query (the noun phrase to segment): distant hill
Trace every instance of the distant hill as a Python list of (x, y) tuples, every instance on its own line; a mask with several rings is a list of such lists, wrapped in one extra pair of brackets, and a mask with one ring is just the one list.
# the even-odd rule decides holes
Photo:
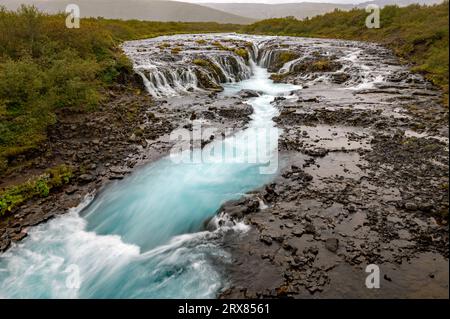
[(21, 3), (28, 4), (33, 4), (43, 11), (52, 13), (64, 10), (67, 4), (74, 3), (79, 5), (82, 17), (99, 17), (123, 19), (133, 19), (155, 21), (211, 22), (243, 24), (248, 24), (258, 20), (291, 16), (301, 19), (308, 17), (312, 17), (334, 11), (335, 9), (348, 10), (355, 8), (362, 8), (372, 3), (382, 7), (393, 3), (403, 7), (412, 3), (429, 4), (440, 3), (444, 0), (377, 0), (365, 2), (356, 5), (346, 4), (326, 3), (326, 0), (322, 3), (304, 2), (294, 0), (290, 3), (269, 4), (263, 3), (206, 3), (196, 4), (181, 0), (177, 1), (165, 0), (0, 0), (2, 4), (11, 9), (16, 9)]
[(372, 4), (371, 3), (379, 5), (381, 7), (388, 5), (397, 5), (401, 7), (407, 6), (412, 4), (431, 5), (441, 3), (444, 1), (442, 0), (373, 0), (375, 1), (371, 1), (363, 2), (357, 5), (357, 7), (364, 7), (368, 4)]
[(400, 6), (405, 6), (413, 3), (430, 4), (440, 3), (444, 0), (377, 0), (365, 2), (356, 5), (346, 4), (326, 3), (326, 0), (322, 3), (308, 2), (301, 2), (291, 1), (294, 3), (267, 4), (265, 3), (202, 3), (202, 5), (215, 9), (259, 20), (264, 19), (292, 16), (298, 19), (315, 16), (330, 12), (336, 9), (345, 10), (349, 10), (353, 8), (363, 8), (370, 4), (376, 4), (382, 7), (391, 4), (396, 4)]
[(343, 10), (349, 10), (354, 7), (353, 5), (328, 3), (317, 3), (304, 2), (300, 3), (284, 3), (279, 4), (249, 3), (206, 3), (202, 5), (230, 13), (237, 14), (259, 20), (263, 19), (283, 17), (292, 16), (301, 19), (318, 15), (330, 12), (337, 8)]
[(155, 21), (172, 21), (195, 22), (212, 22), (242, 24), (248, 24), (254, 21), (250, 18), (243, 17), (235, 14), (223, 12), (216, 9), (190, 3), (162, 0), (1, 0), (1, 4), (5, 5), (8, 9), (15, 9), (21, 4), (33, 4), (42, 11), (53, 13), (60, 11), (64, 11), (67, 4), (79, 4), (82, 17), (100, 17), (126, 20), (131, 19)]

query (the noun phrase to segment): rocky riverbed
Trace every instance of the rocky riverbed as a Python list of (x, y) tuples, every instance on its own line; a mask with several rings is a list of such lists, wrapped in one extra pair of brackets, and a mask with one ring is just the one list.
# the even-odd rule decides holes
[[(336, 41), (277, 39), (266, 45), (273, 48), (263, 61), (274, 73), (273, 80), (303, 85), (303, 89), (292, 93), (296, 99), (277, 98), (274, 103), (281, 113), (275, 120), (283, 132), (279, 144), (284, 164), (279, 177), (271, 184), (239, 201), (226, 204), (222, 210), (245, 220), (254, 227), (247, 235), (230, 241), (229, 248), (236, 260), (230, 268), (233, 287), (222, 294), (223, 298), (293, 297), (298, 298), (415, 298), (448, 298), (448, 110), (440, 104), (440, 93), (418, 75), (409, 73), (390, 52), (376, 45)], [(367, 289), (365, 266), (376, 263), (380, 268), (381, 278), (380, 289)], [(282, 52), (295, 52), (299, 57), (297, 62), (281, 69), (277, 57), (283, 56)]]
[[(229, 233), (223, 242), (224, 248), (231, 254), (233, 262), (224, 269), (230, 284), (221, 291), (220, 298), (378, 298), (401, 297), (448, 298), (448, 109), (442, 106), (440, 92), (419, 75), (413, 74), (389, 51), (375, 44), (335, 40), (233, 35), (187, 35), (128, 42), (123, 49), (135, 62), (136, 79), (112, 90), (107, 101), (96, 112), (85, 114), (59, 113), (59, 121), (49, 132), (49, 140), (39, 153), (17, 161), (24, 164), (22, 169), (2, 178), (0, 186), (7, 186), (60, 163), (75, 167), (75, 177), (70, 184), (46, 198), (30, 201), (0, 221), (0, 251), (5, 251), (14, 242), (26, 237), (29, 227), (47, 220), (78, 204), (87, 193), (98, 192), (112, 180), (121, 179), (135, 168), (167, 154), (173, 145), (169, 134), (177, 128), (192, 130), (196, 124), (216, 129), (215, 135), (201, 137), (201, 147), (223, 134), (231, 134), (247, 126), (253, 111), (247, 100), (260, 94), (256, 91), (242, 91), (230, 97), (221, 93), (223, 83), (240, 81), (251, 77), (250, 60), (270, 70), (272, 81), (297, 85), (302, 88), (275, 98), (272, 103), (280, 112), (274, 119), (281, 132), (278, 145), (280, 161), (279, 173), (272, 183), (245, 195), (242, 199), (226, 203), (218, 212), (251, 225), (250, 230), (243, 234)], [(367, 289), (365, 267), (370, 264), (379, 265), (381, 274), (380, 289)]]
[[(140, 76), (124, 85), (118, 85), (109, 92), (108, 101), (92, 112), (75, 114), (68, 110), (62, 110), (58, 117), (58, 123), (49, 129), (47, 142), (42, 147), (41, 151), (16, 160), (18, 169), (0, 179), (0, 188), (16, 184), (43, 173), (47, 169), (60, 164), (65, 164), (73, 168), (74, 178), (65, 186), (52, 192), (48, 197), (30, 200), (14, 211), (0, 219), (0, 252), (5, 251), (13, 243), (25, 238), (30, 227), (34, 226), (66, 212), (69, 208), (77, 206), (88, 194), (94, 194), (100, 191), (112, 181), (122, 179), (136, 168), (156, 160), (168, 154), (175, 142), (170, 138), (170, 133), (177, 129), (191, 130), (201, 123), (203, 129), (215, 128), (214, 134), (219, 136), (231, 134), (246, 126), (252, 113), (252, 108), (238, 99), (219, 98), (206, 93), (196, 97), (170, 97), (154, 100), (144, 89)], [(205, 145), (213, 140), (215, 135), (202, 136), (197, 140), (193, 139), (193, 147)]]

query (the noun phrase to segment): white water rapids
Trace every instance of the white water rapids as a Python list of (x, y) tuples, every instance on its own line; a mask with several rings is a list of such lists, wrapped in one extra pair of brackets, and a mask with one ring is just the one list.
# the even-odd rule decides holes
[[(221, 248), (224, 233), (231, 232), (238, 234), (247, 230), (249, 226), (229, 221), (226, 216), (214, 217), (221, 205), (271, 181), (275, 174), (260, 174), (261, 164), (238, 161), (213, 161), (205, 163), (177, 163), (166, 157), (138, 169), (123, 180), (114, 182), (93, 198), (88, 198), (78, 207), (63, 215), (29, 230), (28, 237), (0, 255), (0, 297), (5, 298), (215, 298), (228, 284), (223, 265), (232, 262), (228, 253)], [(272, 119), (279, 111), (270, 103), (278, 96), (283, 95), (286, 99), (299, 97), (288, 93), (302, 87), (295, 85), (272, 82), (266, 69), (273, 55), (266, 47), (272, 44), (276, 49), (279, 38), (230, 35), (181, 35), (125, 43), (124, 50), (135, 61), (135, 71), (140, 74), (149, 93), (156, 98), (181, 95), (204, 94), (206, 90), (199, 83), (202, 79), (224, 87), (223, 96), (233, 96), (243, 88), (261, 92), (260, 96), (245, 100), (254, 108), (248, 128), (225, 140), (224, 144), (231, 144), (237, 154), (250, 153), (246, 132), (256, 129), (274, 130), (275, 126)], [(309, 55), (318, 47), (325, 55), (336, 54), (343, 67), (351, 76), (346, 89), (370, 88), (382, 80), (382, 74), (387, 74), (388, 65), (374, 67), (373, 60), (363, 61), (360, 49), (353, 47), (351, 42), (341, 43), (320, 39), (295, 39), (286, 37), (282, 40), (288, 45), (294, 44), (303, 57)], [(256, 135), (254, 143), (269, 146), (269, 159), (277, 156), (277, 134), (269, 138)], [(181, 54), (169, 54), (162, 43), (187, 43), (188, 39), (193, 43), (197, 43), (195, 47), (184, 46)], [(231, 41), (248, 41), (254, 44), (248, 46), (250, 62), (234, 53), (236, 43)], [(200, 57), (211, 62), (220, 74), (207, 73), (192, 61)], [(205, 49), (201, 43), (219, 38), (230, 47), (225, 50), (219, 47)], [(204, 231), (204, 222), (212, 217), (217, 226), (219, 217), (226, 221), (214, 231)], [(321, 75), (313, 74), (312, 84), (320, 82), (326, 89), (330, 80), (329, 74)], [(287, 63), (280, 69), (280, 73), (289, 72), (295, 63), (302, 62), (302, 57)]]
[[(87, 198), (85, 202), (64, 215), (30, 230), (27, 238), (0, 256), (0, 297), (7, 298), (213, 298), (227, 285), (222, 265), (230, 262), (230, 257), (221, 247), (222, 233), (230, 231), (245, 232), (248, 227), (242, 223), (227, 222), (214, 231), (203, 231), (203, 222), (214, 216), (220, 205), (229, 200), (238, 198), (247, 192), (265, 184), (273, 178), (273, 174), (260, 174), (259, 164), (237, 163), (224, 163), (176, 164), (167, 157), (137, 170), (123, 180), (113, 183), (94, 198)], [(243, 89), (252, 89), (264, 92), (261, 96), (247, 100), (255, 108), (248, 129), (275, 127), (272, 118), (278, 113), (271, 103), (275, 96), (285, 94), (299, 87), (286, 84), (273, 84), (266, 70), (251, 62), (251, 68), (246, 66), (251, 73), (246, 80), (225, 85), (224, 95), (232, 95)], [(247, 142), (239, 139), (245, 134), (240, 133), (235, 136), (235, 148), (246, 148)], [(276, 156), (276, 143), (272, 143), (271, 153)], [(186, 75), (186, 81), (195, 82)]]

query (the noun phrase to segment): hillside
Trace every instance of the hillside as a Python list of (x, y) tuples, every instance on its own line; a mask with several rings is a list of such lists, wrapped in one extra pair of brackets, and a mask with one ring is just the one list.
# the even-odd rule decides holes
[(308, 18), (334, 11), (335, 9), (344, 10), (350, 10), (354, 8), (364, 8), (369, 4), (375, 4), (381, 7), (394, 4), (401, 6), (409, 5), (414, 3), (425, 4), (432, 4), (441, 3), (443, 0), (377, 0), (359, 3), (355, 5), (351, 4), (327, 3), (327, 0), (323, 2), (312, 2), (292, 1), (292, 3), (244, 3), (240, 2), (236, 3), (200, 3), (203, 5), (215, 9), (238, 15), (247, 17), (258, 20), (271, 18), (294, 17), (298, 19)]
[(272, 18), (292, 16), (301, 19), (307, 17), (311, 17), (333, 11), (335, 9), (350, 10), (354, 6), (344, 4), (322, 3), (311, 3), (306, 2), (302, 3), (269, 4), (259, 3), (208, 3), (203, 5), (233, 14), (237, 14), (259, 20), (263, 19)]
[(154, 37), (163, 34), (186, 33), (223, 32), (237, 31), (241, 26), (231, 24), (223, 25), (215, 23), (173, 23), (111, 20), (103, 19), (83, 19), (81, 29), (69, 29), (64, 26), (65, 16), (40, 14), (35, 8), (26, 7), (14, 13), (0, 8), (0, 94), (0, 175), (27, 160), (28, 155), (39, 151), (39, 146), (47, 140), (47, 128), (58, 121), (56, 110), (66, 109), (76, 113), (94, 111), (102, 102), (110, 87), (115, 85), (131, 75), (131, 66), (129, 61), (117, 47), (125, 40)]
[(208, 22), (244, 24), (252, 23), (252, 19), (233, 14), (227, 13), (214, 9), (194, 4), (175, 1), (157, 0), (6, 0), (4, 3), (8, 9), (16, 10), (21, 3), (32, 4), (42, 11), (49, 13), (55, 13), (63, 11), (68, 4), (79, 4), (82, 17), (102, 17), (112, 19), (132, 20), (131, 19), (155, 21)]
[(446, 94), (445, 104), (448, 104), (448, 78), (449, 52), (448, 13), (449, 5), (447, 1), (439, 5), (429, 6), (412, 5), (407, 7), (387, 6), (383, 8), (380, 15), (381, 19), (381, 29), (369, 29), (364, 25), (367, 14), (364, 9), (354, 9), (348, 12), (338, 11), (315, 17), (306, 21), (302, 21), (290, 18), (279, 18), (260, 21), (243, 28), (244, 33), (297, 36), (310, 37), (337, 38), (378, 42), (393, 49), (397, 56), (407, 63), (411, 63), (414, 71), (424, 74), (428, 80), (442, 88)]

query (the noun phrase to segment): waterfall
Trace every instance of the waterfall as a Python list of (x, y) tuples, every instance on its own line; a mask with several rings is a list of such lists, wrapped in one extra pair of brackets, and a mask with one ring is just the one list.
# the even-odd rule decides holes
[(140, 75), (146, 88), (151, 95), (157, 97), (172, 96), (191, 91), (197, 88), (198, 84), (198, 80), (193, 70), (193, 68), (189, 67), (174, 69), (167, 66), (150, 66), (145, 66), (135, 67), (135, 72)]
[(304, 57), (300, 57), (298, 58), (287, 62), (280, 68), (281, 69), (277, 72), (281, 74), (283, 73), (286, 73), (291, 72), (294, 66), (299, 62), (304, 60), (306, 58)]
[(269, 67), (274, 59), (274, 55), (276, 51), (270, 48), (265, 48), (261, 51), (260, 51), (258, 59), (258, 64), (262, 67), (266, 68)]
[[(269, 160), (269, 164), (278, 163), (277, 150), (278, 130), (273, 131), (268, 141), (266, 134), (252, 134), (257, 130), (273, 130), (275, 125), (272, 119), (279, 112), (271, 103), (276, 96), (286, 94), (300, 88), (292, 85), (271, 83), (268, 72), (250, 62), (254, 69), (251, 78), (241, 82), (224, 84), (224, 95), (232, 99), (234, 94), (242, 89), (263, 91), (264, 95), (249, 100), (254, 112), (248, 128), (227, 139), (214, 141), (216, 147), (231, 146), (231, 151), (221, 161), (222, 155), (218, 153), (213, 161), (204, 161), (194, 165), (190, 162), (176, 162), (169, 156), (143, 166), (119, 182), (110, 184), (94, 198), (88, 198), (85, 203), (63, 215), (29, 230), (28, 236), (22, 243), (15, 245), (5, 254), (0, 254), (0, 298), (7, 298), (194, 298), (214, 298), (229, 285), (228, 278), (222, 271), (234, 261), (231, 256), (224, 248), (223, 244), (231, 233), (238, 235), (250, 229), (242, 222), (234, 222), (226, 215), (215, 216), (224, 202), (241, 198), (243, 194), (261, 187), (274, 179), (276, 172), (260, 174), (267, 164), (245, 160), (255, 149), (251, 145), (259, 145), (271, 154), (269, 158), (264, 154), (260, 160)], [(147, 85), (153, 89), (163, 88), (176, 90), (175, 82), (189, 80), (188, 66), (182, 69), (149, 67), (138, 70), (148, 81)], [(246, 71), (244, 59), (239, 63), (227, 58), (222, 67), (226, 71), (231, 65), (236, 72)], [(203, 149), (196, 149), (193, 158), (202, 153)], [(205, 221), (210, 221), (210, 230), (205, 230)]]
[(237, 82), (242, 80), (247, 79), (251, 76), (251, 68), (247, 65), (242, 57), (235, 55), (215, 55), (208, 58), (219, 67), (222, 71), (227, 79), (227, 82)]
[[(182, 95), (194, 91), (200, 91), (221, 89), (221, 83), (238, 82), (249, 78), (252, 74), (248, 61), (234, 51), (242, 46), (218, 48), (214, 47), (206, 48), (199, 46), (198, 41), (185, 41), (182, 54), (178, 54), (169, 50), (155, 53), (164, 41), (153, 38), (153, 41), (142, 41), (140, 46), (134, 41), (129, 42), (124, 45), (124, 50), (133, 61), (135, 72), (140, 75), (147, 90), (154, 97), (164, 97)], [(253, 44), (247, 48), (249, 59), (256, 60), (258, 48)], [(236, 44), (243, 40), (235, 38)], [(146, 50), (142, 50), (142, 45), (145, 45)]]
[(210, 56), (203, 59), (210, 62), (216, 67), (220, 74), (217, 74), (211, 70), (197, 66), (182, 67), (169, 65), (161, 66), (136, 66), (135, 70), (142, 78), (145, 86), (150, 94), (156, 97), (171, 96), (179, 95), (194, 90), (200, 90), (205, 89), (199, 83), (195, 70), (201, 69), (202, 74), (206, 76), (208, 80), (218, 86), (223, 82), (236, 82), (247, 79), (251, 76), (251, 70), (242, 57), (230, 54), (224, 55)]

